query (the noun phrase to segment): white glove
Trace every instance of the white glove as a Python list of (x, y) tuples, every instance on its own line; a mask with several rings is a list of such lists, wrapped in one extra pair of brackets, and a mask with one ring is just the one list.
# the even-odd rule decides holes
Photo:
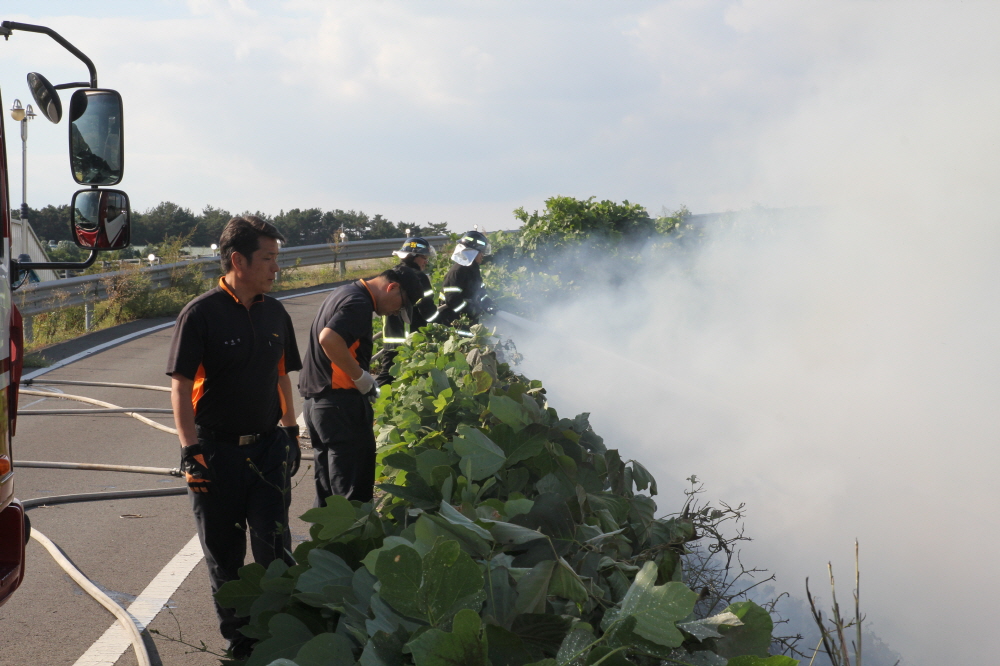
[(356, 387), (362, 395), (366, 395), (372, 391), (372, 389), (376, 387), (376, 379), (368, 372), (363, 370), (362, 375), (358, 378), (353, 380)]

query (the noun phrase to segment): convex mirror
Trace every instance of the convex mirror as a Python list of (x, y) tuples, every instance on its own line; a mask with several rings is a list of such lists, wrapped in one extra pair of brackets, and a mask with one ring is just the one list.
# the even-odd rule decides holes
[(54, 86), (42, 75), (36, 72), (27, 74), (27, 83), (39, 110), (47, 119), (56, 124), (60, 122), (62, 115), (62, 107), (60, 98)]
[(118, 190), (81, 190), (74, 194), (71, 206), (73, 239), (79, 248), (94, 250), (116, 250), (128, 247), (130, 243), (130, 203), (126, 193)]
[(73, 93), (69, 109), (69, 137), (71, 168), (75, 182), (84, 185), (114, 185), (120, 182), (123, 176), (123, 112), (122, 99), (118, 91), (103, 89), (81, 89)]

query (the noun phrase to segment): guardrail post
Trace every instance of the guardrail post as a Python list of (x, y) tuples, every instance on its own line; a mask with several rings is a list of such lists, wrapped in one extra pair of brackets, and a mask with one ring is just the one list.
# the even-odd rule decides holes
[(85, 309), (85, 330), (88, 331), (92, 328), (92, 321), (94, 309), (94, 304), (90, 302), (86, 302), (84, 307)]
[(27, 316), (22, 318), (22, 329), (23, 341), (26, 343), (33, 341), (33, 317)]
[(339, 277), (343, 278), (346, 273), (346, 261), (338, 261), (338, 271)]

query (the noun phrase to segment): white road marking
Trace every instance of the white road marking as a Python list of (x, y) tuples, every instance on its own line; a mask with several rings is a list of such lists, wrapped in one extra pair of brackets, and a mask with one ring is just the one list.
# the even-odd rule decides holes
[[(203, 557), (199, 539), (196, 534), (157, 575), (127, 609), (134, 618), (139, 629), (143, 630), (156, 617), (173, 594)], [(131, 644), (128, 634), (117, 621), (75, 662), (73, 666), (113, 666)]]
[(174, 326), (176, 322), (169, 322), (135, 332), (95, 346), (56, 362), (49, 366), (35, 370), (22, 376), (22, 381), (32, 379), (75, 362), (93, 354), (118, 345), (129, 340), (140, 337), (155, 331)]

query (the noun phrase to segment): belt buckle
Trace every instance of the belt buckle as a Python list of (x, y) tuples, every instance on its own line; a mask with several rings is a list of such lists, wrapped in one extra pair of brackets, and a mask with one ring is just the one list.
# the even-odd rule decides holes
[(258, 437), (255, 433), (251, 435), (244, 435), (239, 437), (238, 445), (241, 446), (251, 445), (256, 443)]

